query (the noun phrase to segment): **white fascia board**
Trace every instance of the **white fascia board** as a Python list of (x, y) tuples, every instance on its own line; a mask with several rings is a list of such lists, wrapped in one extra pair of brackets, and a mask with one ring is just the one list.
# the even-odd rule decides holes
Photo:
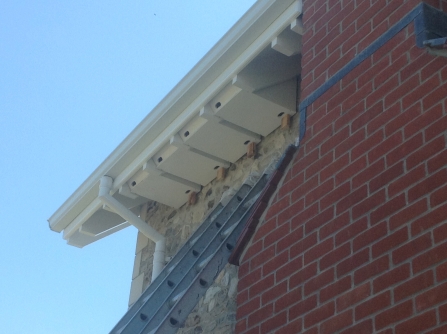
[(246, 13), (145, 118), (63, 204), (48, 220), (50, 228), (55, 231), (60, 232), (67, 228), (64, 234), (65, 239), (77, 230), (87, 216), (91, 216), (97, 208), (96, 201), (100, 178), (106, 174), (114, 179), (112, 194), (116, 191), (154, 154), (160, 149), (216, 94), (265, 47), (269, 44), (274, 37), (302, 13), (302, 0), (260, 0), (251, 7)]

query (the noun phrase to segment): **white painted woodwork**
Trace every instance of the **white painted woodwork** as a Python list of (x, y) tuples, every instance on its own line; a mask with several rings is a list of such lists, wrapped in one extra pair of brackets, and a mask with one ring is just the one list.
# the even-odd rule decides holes
[(274, 38), (270, 46), (275, 50), (287, 56), (295, 55), (301, 52), (302, 43), (301, 42), (301, 35), (298, 34), (290, 29), (286, 29), (276, 37)]
[(246, 153), (246, 145), (253, 141), (257, 143), (260, 141), (260, 136), (243, 128), (225, 121), (213, 115), (211, 111), (206, 111), (204, 107), (196, 117), (180, 130), (179, 135), (185, 144), (198, 150), (232, 163), (236, 161)]
[(220, 167), (228, 168), (230, 164), (227, 161), (190, 147), (183, 142), (179, 135), (177, 135), (171, 138), (170, 143), (157, 152), (152, 159), (158, 168), (166, 172), (171, 174), (201, 185), (204, 186), (213, 180), (216, 176), (216, 170)]
[(178, 208), (187, 202), (188, 198), (188, 194), (192, 191), (200, 191), (201, 187), (197, 184), (180, 178), (157, 169), (153, 161), (150, 160), (143, 166), (144, 167), (131, 178), (128, 183), (132, 192), (141, 196), (172, 207)]
[(215, 115), (234, 124), (236, 124), (248, 130), (259, 134), (263, 136), (267, 136), (281, 124), (281, 117), (285, 114), (293, 114), (294, 112), (278, 104), (274, 103), (255, 94), (243, 90), (233, 85), (229, 85), (211, 101), (211, 107)]

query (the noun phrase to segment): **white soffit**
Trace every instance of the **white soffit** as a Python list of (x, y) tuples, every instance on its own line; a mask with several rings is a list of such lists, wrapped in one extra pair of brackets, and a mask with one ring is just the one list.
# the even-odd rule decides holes
[(261, 0), (254, 5), (156, 107), (49, 219), (50, 228), (58, 232), (64, 231), (64, 237), (70, 244), (80, 247), (128, 226), (120, 217), (103, 207), (97, 198), (99, 180), (104, 174), (114, 179), (112, 195), (129, 208), (138, 211), (141, 204), (150, 199), (174, 207), (179, 207), (187, 201), (190, 192), (200, 190), (200, 186), (209, 183), (215, 176), (215, 169), (228, 166), (246, 153), (246, 145), (250, 142), (258, 142), (280, 124), (282, 114), (295, 114), (297, 83), (297, 77), (300, 72), (300, 54), (302, 26), (299, 17), (301, 13), (301, 1), (284, 0), (278, 1)]

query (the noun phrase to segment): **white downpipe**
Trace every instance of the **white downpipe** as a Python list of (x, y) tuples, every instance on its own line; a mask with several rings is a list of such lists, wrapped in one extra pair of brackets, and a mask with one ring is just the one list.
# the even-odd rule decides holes
[(100, 181), (99, 192), (98, 198), (100, 199), (102, 203), (106, 205), (130, 224), (136, 227), (144, 235), (155, 243), (155, 249), (153, 261), (152, 281), (160, 274), (165, 264), (165, 256), (166, 242), (165, 237), (137, 216), (113, 197), (110, 194), (113, 182), (112, 178), (108, 176), (103, 176)]

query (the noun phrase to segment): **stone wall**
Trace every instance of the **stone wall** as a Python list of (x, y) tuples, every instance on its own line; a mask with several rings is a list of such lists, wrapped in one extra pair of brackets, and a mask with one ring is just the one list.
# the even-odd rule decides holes
[[(244, 156), (235, 163), (231, 165), (224, 180), (214, 180), (203, 188), (201, 192), (197, 194), (197, 201), (195, 205), (186, 204), (177, 210), (161, 204), (153, 203), (148, 206), (146, 214), (146, 221), (167, 238), (167, 246), (166, 253), (167, 257), (173, 257), (194, 231), (202, 222), (206, 216), (220, 201), (223, 193), (231, 188), (237, 191), (249, 174), (257, 172), (261, 174), (274, 158), (281, 156), (287, 146), (295, 141), (298, 134), (298, 115), (292, 118), (290, 129), (283, 130), (279, 128), (261, 141), (257, 147), (257, 153), (254, 158), (248, 158)], [(236, 320), (236, 300), (238, 280), (237, 267), (231, 265), (227, 265), (190, 315), (180, 333), (233, 333)], [(150, 284), (152, 269), (152, 263), (155, 244), (140, 233), (138, 237), (132, 288), (129, 304), (134, 303), (136, 299)]]

